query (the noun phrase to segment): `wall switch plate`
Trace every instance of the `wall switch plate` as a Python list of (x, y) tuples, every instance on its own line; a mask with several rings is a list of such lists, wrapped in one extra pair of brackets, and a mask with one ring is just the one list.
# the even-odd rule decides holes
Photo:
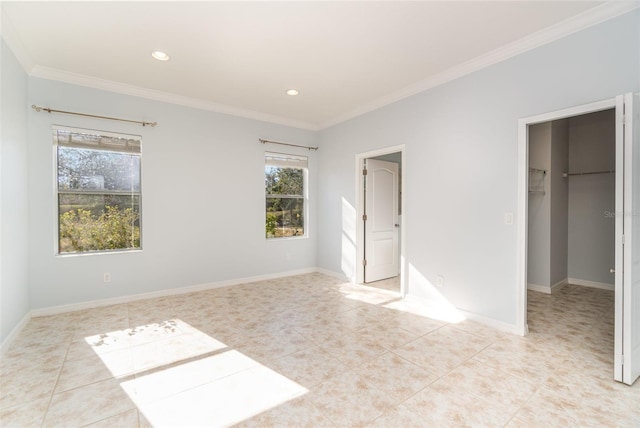
[(111, 282), (111, 274), (108, 272), (107, 272), (103, 274), (103, 282), (107, 283)]
[(513, 213), (509, 212), (508, 212), (504, 214), (504, 224), (507, 225), (513, 225), (514, 220)]
[(442, 275), (438, 275), (436, 279), (436, 286), (440, 288), (444, 286), (444, 277)]

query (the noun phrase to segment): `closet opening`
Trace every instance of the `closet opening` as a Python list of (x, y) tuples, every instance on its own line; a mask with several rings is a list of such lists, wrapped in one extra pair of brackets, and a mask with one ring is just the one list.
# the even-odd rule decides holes
[(530, 333), (548, 337), (550, 344), (561, 350), (587, 351), (598, 355), (613, 365), (615, 325), (616, 209), (616, 108), (603, 110), (534, 124), (528, 127), (528, 142), (527, 273), (527, 325)]

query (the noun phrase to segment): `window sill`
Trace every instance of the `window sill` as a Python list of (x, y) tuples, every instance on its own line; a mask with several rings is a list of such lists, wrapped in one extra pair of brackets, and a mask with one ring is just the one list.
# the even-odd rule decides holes
[(309, 238), (308, 235), (303, 235), (305, 236), (291, 237), (269, 238), (264, 239), (268, 242), (278, 242), (287, 241), (304, 240)]
[(102, 251), (89, 252), (75, 253), (62, 253), (64, 254), (57, 253), (53, 255), (57, 258), (66, 258), (83, 257), (105, 255), (125, 254), (136, 253), (141, 253), (143, 249), (133, 249), (131, 250), (124, 250)]

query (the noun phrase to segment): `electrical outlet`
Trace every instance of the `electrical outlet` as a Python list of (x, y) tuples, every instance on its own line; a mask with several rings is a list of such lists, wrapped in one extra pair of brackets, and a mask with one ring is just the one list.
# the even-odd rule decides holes
[(436, 286), (440, 288), (442, 288), (444, 285), (444, 277), (442, 275), (438, 275), (436, 279)]
[(111, 274), (109, 272), (105, 272), (103, 275), (103, 282), (106, 283), (112, 282), (111, 281)]

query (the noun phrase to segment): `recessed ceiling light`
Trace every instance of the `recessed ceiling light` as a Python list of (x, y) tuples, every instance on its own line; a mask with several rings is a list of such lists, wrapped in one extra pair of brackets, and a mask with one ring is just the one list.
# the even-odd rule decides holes
[(287, 94), (291, 96), (295, 96), (299, 94), (299, 91), (295, 89), (288, 89), (286, 92)]
[(168, 61), (170, 58), (170, 56), (164, 52), (160, 51), (153, 51), (151, 55), (152, 55), (152, 57), (160, 61)]

